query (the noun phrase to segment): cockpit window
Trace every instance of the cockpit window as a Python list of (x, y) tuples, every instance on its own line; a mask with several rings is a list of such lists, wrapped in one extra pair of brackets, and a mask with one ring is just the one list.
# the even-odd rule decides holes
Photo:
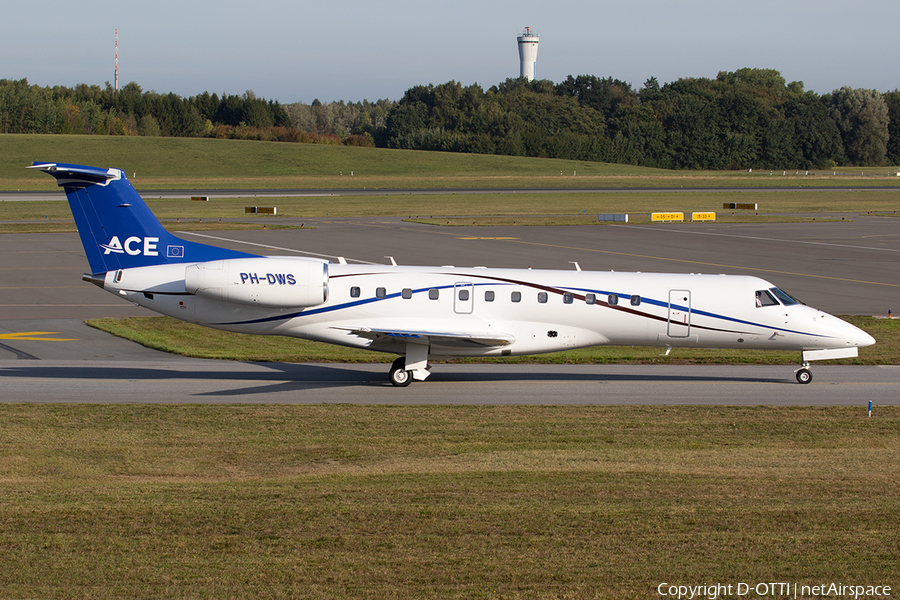
[(791, 296), (778, 288), (773, 287), (769, 290), (783, 305), (788, 306), (799, 304), (803, 304), (802, 302)]
[(767, 290), (757, 290), (756, 293), (756, 307), (777, 306), (778, 302), (772, 294)]

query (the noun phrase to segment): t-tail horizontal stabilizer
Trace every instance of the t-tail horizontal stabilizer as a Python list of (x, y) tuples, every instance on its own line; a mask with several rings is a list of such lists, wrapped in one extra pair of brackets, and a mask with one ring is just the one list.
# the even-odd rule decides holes
[(98, 274), (119, 269), (177, 263), (193, 263), (224, 259), (250, 257), (255, 255), (187, 241), (173, 236), (159, 222), (133, 187), (123, 171), (78, 165), (37, 161), (29, 168), (41, 170), (56, 178), (58, 185), (64, 189), (93, 274)]

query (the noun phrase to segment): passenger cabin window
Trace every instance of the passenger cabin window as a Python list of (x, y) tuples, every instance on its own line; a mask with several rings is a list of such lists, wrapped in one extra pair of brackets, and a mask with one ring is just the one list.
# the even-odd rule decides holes
[(489, 291), (485, 291), (484, 298), (485, 302), (493, 302), (495, 298), (495, 292), (493, 291), (487, 290)]
[(572, 293), (564, 293), (563, 296), (563, 303), (566, 304), (571, 304), (573, 303), (574, 297)]
[(411, 299), (413, 294), (411, 289), (409, 288), (405, 288), (401, 290), (401, 295), (403, 299)]
[(376, 288), (376, 297), (379, 298), (385, 298), (386, 296), (386, 289), (383, 287), (380, 287)]
[(630, 298), (630, 302), (632, 306), (639, 306), (641, 303), (641, 296), (637, 295), (632, 295)]
[(356, 286), (350, 288), (350, 295), (352, 298), (356, 298), (360, 297), (360, 288)]
[(548, 299), (548, 294), (545, 292), (539, 292), (538, 295), (538, 302), (541, 303), (547, 303)]
[(430, 300), (435, 300), (439, 299), (439, 290), (435, 288), (431, 288), (429, 292), (428, 296)]
[(756, 292), (756, 307), (776, 306), (779, 304), (773, 295), (767, 290), (760, 290)]
[(613, 306), (618, 304), (618, 295), (616, 294), (609, 294), (608, 297), (608, 301), (607, 301), (609, 305)]
[(521, 292), (515, 291), (511, 293), (511, 300), (512, 302), (517, 303), (521, 301)]
[(596, 303), (596, 295), (592, 293), (589, 293), (585, 295), (585, 300), (586, 304), (592, 305)]
[(467, 289), (460, 289), (458, 293), (458, 297), (460, 301), (468, 301), (469, 299), (469, 290)]

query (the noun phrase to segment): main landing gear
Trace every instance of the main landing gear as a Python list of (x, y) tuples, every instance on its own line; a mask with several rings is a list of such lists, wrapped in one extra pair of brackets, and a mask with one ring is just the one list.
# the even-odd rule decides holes
[(405, 356), (401, 356), (393, 362), (389, 372), (389, 380), (394, 387), (407, 387), (413, 380), (424, 381), (430, 374), (430, 368), (428, 364), (429, 345), (410, 342), (406, 346), (406, 351)]
[(413, 380), (413, 375), (412, 371), (406, 370), (406, 358), (402, 356), (393, 362), (389, 372), (389, 379), (392, 385), (396, 387), (407, 387)]

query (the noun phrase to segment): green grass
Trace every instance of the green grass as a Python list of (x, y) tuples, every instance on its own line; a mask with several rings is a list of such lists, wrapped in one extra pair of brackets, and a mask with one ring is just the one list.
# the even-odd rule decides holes
[(0, 180), (4, 189), (52, 188), (56, 183), (41, 173), (30, 174), (23, 169), (35, 160), (117, 167), (123, 169), (138, 188), (171, 187), (320, 187), (413, 186), (442, 187), (456, 184), (441, 179), (497, 178), (497, 185), (521, 186), (520, 179), (554, 177), (564, 187), (572, 174), (579, 171), (585, 176), (640, 176), (666, 174), (664, 170), (576, 161), (332, 146), (324, 145), (205, 139), (0, 134)]
[(0, 565), (0, 596), (7, 598), (378, 598), (543, 598), (547, 599), (654, 598), (659, 583), (688, 584), (787, 581), (811, 584), (834, 581), (896, 586), (897, 523), (900, 518), (900, 408), (878, 406), (870, 420), (860, 399), (860, 407), (470, 407), (159, 405), (0, 405)]
[[(88, 321), (88, 325), (154, 349), (192, 357), (252, 361), (297, 362), (390, 362), (394, 355), (349, 348), (283, 336), (258, 336), (213, 330), (167, 317), (96, 318)], [(464, 359), (468, 362), (574, 364), (647, 363), (674, 364), (794, 364), (798, 362), (799, 352), (783, 352), (739, 350), (675, 349), (666, 357), (660, 348), (602, 346), (533, 356), (486, 359)], [(878, 341), (876, 345), (860, 349), (860, 357), (833, 362), (844, 364), (863, 364), (872, 365), (900, 363), (900, 319), (877, 319), (872, 317), (844, 316), (846, 320), (870, 333)]]
[[(816, 193), (741, 192), (699, 192), (688, 194), (672, 192), (640, 192), (621, 194), (562, 192), (555, 193), (403, 195), (279, 198), (231, 198), (197, 202), (186, 199), (157, 199), (144, 195), (148, 206), (172, 230), (176, 219), (214, 221), (225, 219), (247, 223), (271, 221), (271, 216), (245, 214), (245, 206), (277, 206), (277, 218), (303, 219), (328, 217), (399, 216), (433, 224), (471, 224), (470, 220), (456, 217), (502, 217), (479, 224), (519, 224), (518, 216), (542, 216), (552, 213), (550, 222), (545, 218), (540, 224), (569, 224), (594, 223), (599, 213), (629, 213), (633, 222), (647, 221), (651, 212), (677, 211), (685, 213), (687, 220), (694, 211), (715, 212), (722, 221), (749, 223), (797, 219), (777, 216), (781, 214), (873, 213), (892, 217), (900, 207), (900, 191), (839, 191)], [(67, 202), (54, 201), (31, 201), (27, 202), (0, 202), (0, 221), (26, 221), (40, 224), (49, 220), (61, 220), (74, 224)], [(722, 204), (736, 200), (759, 204), (760, 212), (723, 210)]]
[(316, 145), (210, 139), (0, 134), (0, 190), (50, 190), (56, 184), (44, 174), (27, 172), (24, 167), (37, 160), (122, 168), (138, 189), (181, 188), (365, 188), (520, 187), (687, 187), (768, 186), (801, 187), (828, 185), (855, 187), (870, 185), (900, 186), (895, 168), (851, 168), (807, 174), (803, 171), (721, 171), (711, 172), (675, 171), (581, 161)]

